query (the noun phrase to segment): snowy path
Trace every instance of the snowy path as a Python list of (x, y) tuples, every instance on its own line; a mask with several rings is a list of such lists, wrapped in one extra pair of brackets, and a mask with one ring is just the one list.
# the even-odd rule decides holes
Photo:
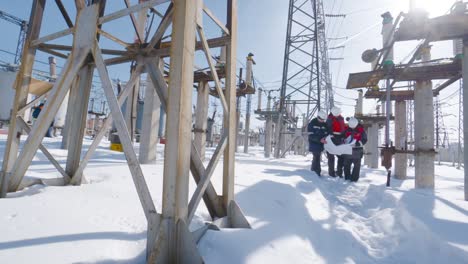
[[(356, 184), (326, 177), (320, 178), (309, 171), (310, 157), (289, 157), (280, 161), (263, 159), (258, 149), (254, 149), (252, 155), (239, 155), (236, 164), (236, 199), (252, 225), (252, 230), (236, 229), (208, 232), (200, 242), (199, 249), (207, 263), (428, 263), (468, 263), (468, 203), (462, 200), (463, 173), (449, 166), (437, 166), (436, 191), (414, 190), (412, 179), (403, 182), (394, 180), (390, 189), (385, 187), (385, 173), (380, 170), (363, 170), (364, 177)], [(85, 172), (91, 183), (77, 187), (57, 187), (36, 185), (0, 201), (0, 263), (144, 263), (146, 223), (122, 154), (108, 151), (104, 143)], [(161, 202), (161, 162), (157, 165), (144, 165), (143, 169), (159, 211)], [(42, 154), (38, 154), (31, 169), (26, 175), (33, 177), (58, 177), (51, 165), (47, 165)], [(199, 225), (208, 214), (202, 206), (197, 213), (192, 229)], [(220, 167), (213, 178), (216, 189), (220, 187)], [(65, 154), (62, 150), (52, 150), (63, 161)], [(0, 154), (3, 154), (4, 137), (0, 136)], [(47, 146), (58, 146), (57, 141), (50, 141)], [(410, 169), (409, 175), (415, 175)]]

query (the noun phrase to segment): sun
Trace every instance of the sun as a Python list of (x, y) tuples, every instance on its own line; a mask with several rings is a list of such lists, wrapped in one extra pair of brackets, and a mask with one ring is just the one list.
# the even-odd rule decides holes
[(415, 8), (419, 8), (424, 9), (430, 13), (428, 14), (432, 17), (436, 16), (440, 16), (448, 13), (450, 9), (456, 1), (452, 0), (408, 0), (408, 4), (409, 6), (413, 6)]

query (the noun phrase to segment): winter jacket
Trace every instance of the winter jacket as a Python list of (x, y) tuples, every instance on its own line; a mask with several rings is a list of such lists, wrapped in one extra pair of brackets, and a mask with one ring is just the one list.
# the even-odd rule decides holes
[(355, 140), (356, 140), (355, 146), (353, 147), (353, 151), (352, 155), (345, 155), (345, 158), (349, 158), (358, 159), (362, 158), (364, 151), (363, 152), (363, 147), (367, 142), (367, 135), (364, 128), (361, 124), (358, 124), (355, 129), (349, 128), (351, 127), (346, 126), (345, 134), (345, 138), (351, 137)]
[(42, 109), (42, 106), (37, 106), (39, 107), (35, 107), (33, 108), (34, 110), (32, 114), (32, 117), (37, 119)]
[(328, 128), (326, 123), (325, 122), (321, 122), (317, 119), (319, 118), (315, 118), (308, 124), (308, 128), (309, 136), (308, 135), (309, 143), (309, 151), (314, 152), (320, 152), (324, 149), (323, 145), (320, 141), (328, 135)]
[(326, 122), (328, 129), (329, 134), (333, 135), (332, 140), (335, 145), (341, 145), (344, 138), (345, 127), (344, 118), (340, 115), (336, 117), (331, 114), (329, 114), (329, 115)]

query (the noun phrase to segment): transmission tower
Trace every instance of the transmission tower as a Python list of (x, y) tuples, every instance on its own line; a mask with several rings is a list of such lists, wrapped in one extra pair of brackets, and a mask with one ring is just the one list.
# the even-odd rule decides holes
[(21, 55), (25, 40), (26, 36), (26, 33), (28, 29), (28, 21), (24, 20), (12, 15), (0, 10), (0, 18), (9, 22), (17, 25), (20, 26), (20, 30), (17, 44), (15, 56), (14, 63), (17, 64), (21, 61)]
[(280, 96), (278, 125), (276, 130), (277, 146), (275, 150), (275, 157), (280, 158), (280, 149), (284, 140), (282, 133), (285, 123), (294, 124), (293, 117), (285, 110), (292, 104), (301, 109), (302, 112), (306, 112), (307, 117), (303, 124), (306, 124), (315, 113), (319, 109), (332, 107), (333, 103), (333, 95), (328, 60), (327, 41), (325, 31), (325, 17), (322, 0), (290, 0), (288, 18), (284, 58), (282, 82)]

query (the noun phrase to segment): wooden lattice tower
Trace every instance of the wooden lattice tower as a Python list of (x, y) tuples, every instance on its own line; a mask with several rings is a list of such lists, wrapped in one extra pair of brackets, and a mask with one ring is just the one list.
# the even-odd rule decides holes
[[(69, 27), (65, 30), (40, 37), (41, 28), (46, 0), (34, 0), (30, 20), (31, 26), (28, 32), (17, 82), (15, 99), (2, 170), (1, 193), (4, 198), (7, 191), (16, 192), (37, 150), (41, 150), (62, 175), (64, 184), (82, 184), (83, 171), (113, 120), (117, 129), (138, 195), (148, 223), (147, 242), (147, 263), (204, 263), (196, 248), (196, 243), (205, 229), (212, 227), (250, 227), (234, 200), (234, 162), (236, 109), (235, 111), (236, 85), (237, 0), (226, 0), (227, 8), (226, 23), (221, 22), (201, 0), (150, 0), (131, 7), (128, 0), (123, 0), (128, 8), (109, 14), (105, 14), (106, 0), (93, 0), (87, 5), (84, 0), (75, 0), (77, 19), (73, 22), (60, 0), (56, 1)], [(133, 147), (121, 108), (122, 104), (144, 71), (148, 74), (168, 116), (164, 167), (162, 212), (157, 211)], [(224, 134), (206, 168), (191, 140), (191, 109), (194, 78), (194, 58), (196, 50), (202, 50), (210, 67), (210, 74), (224, 110)], [(98, 133), (85, 155), (81, 158), (82, 140), (70, 140), (66, 169), (62, 168), (41, 142), (65, 96), (69, 92), (71, 113), (69, 123), (70, 139), (83, 139), (87, 109), (93, 73), (97, 69), (111, 113)], [(35, 104), (42, 96), (32, 102), (26, 102), (35, 56), (37, 49), (67, 59), (63, 69), (50, 91), (46, 92), (48, 99), (37, 121), (31, 128), (22, 117), (25, 109)], [(136, 44), (130, 44), (101, 29), (103, 24), (130, 15), (133, 22), (128, 25), (137, 31), (138, 27), (134, 13), (163, 4), (168, 6), (155, 33), (145, 42), (141, 36)], [(134, 61), (135, 65), (129, 80), (119, 95), (115, 95), (107, 70), (107, 66)], [(214, 222), (195, 232), (189, 232), (188, 227), (202, 197)], [(221, 87), (221, 82), (211, 54), (211, 48), (226, 47), (226, 61), (223, 71), (225, 87)], [(221, 196), (217, 194), (210, 180), (218, 162), (224, 153), (223, 187)], [(203, 12), (222, 29), (222, 36), (207, 40), (203, 24)], [(105, 37), (125, 48), (121, 50), (104, 49), (99, 42), (100, 37)], [(49, 43), (53, 40), (73, 34), (73, 43), (68, 46)], [(169, 74), (165, 74), (159, 67), (160, 59), (168, 57), (170, 64)], [(189, 179), (190, 171), (198, 185), (189, 201)], [(29, 134), (23, 148), (19, 149), (21, 130)], [(173, 30), (168, 42), (161, 41), (170, 26)]]

